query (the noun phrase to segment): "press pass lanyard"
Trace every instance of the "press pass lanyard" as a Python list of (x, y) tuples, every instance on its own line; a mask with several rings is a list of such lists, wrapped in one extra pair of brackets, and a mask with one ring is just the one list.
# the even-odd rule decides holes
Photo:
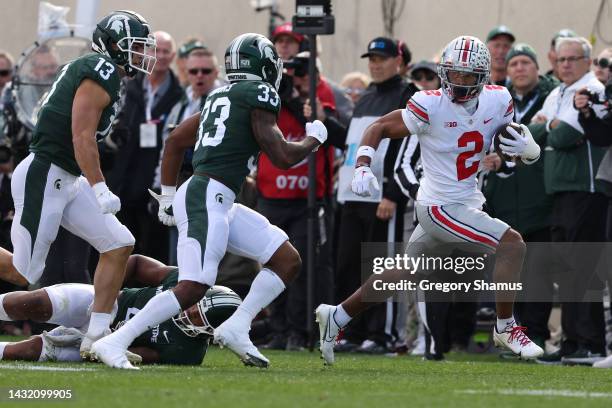
[(158, 120), (152, 120), (152, 111), (156, 92), (153, 92), (152, 87), (149, 81), (145, 80), (146, 99), (145, 112), (146, 122), (140, 124), (140, 148), (153, 148), (157, 147), (157, 126)]

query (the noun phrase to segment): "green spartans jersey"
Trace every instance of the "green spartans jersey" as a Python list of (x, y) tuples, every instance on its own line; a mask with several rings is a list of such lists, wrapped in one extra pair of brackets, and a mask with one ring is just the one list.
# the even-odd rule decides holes
[(96, 136), (97, 140), (104, 138), (109, 132), (120, 105), (120, 78), (117, 67), (109, 57), (99, 54), (88, 54), (72, 61), (63, 66), (43, 102), (33, 134), (33, 140), (30, 146), (30, 150), (40, 157), (45, 158), (70, 173), (78, 176), (82, 173), (75, 159), (72, 137), (72, 107), (75, 94), (82, 81), (87, 78), (96, 82), (109, 94), (111, 101), (102, 113), (97, 129)]
[[(209, 339), (203, 336), (193, 337), (188, 336), (176, 326), (174, 322), (170, 319), (147, 331), (134, 340), (131, 347), (146, 347), (156, 350), (160, 356), (159, 364), (201, 365), (207, 350)], [(151, 298), (164, 291), (175, 287), (178, 281), (178, 268), (166, 276), (159, 287), (131, 288), (122, 290), (118, 299), (118, 311), (115, 319), (111, 326), (116, 330), (142, 309)]]
[(275, 89), (268, 83), (261, 81), (240, 81), (214, 90), (207, 98), (201, 114), (197, 140), (194, 150), (193, 159), (193, 168), (196, 173), (205, 173), (217, 179), (238, 194), (245, 177), (249, 172), (249, 165), (254, 165), (255, 156), (259, 153), (260, 148), (253, 134), (251, 124), (251, 111), (255, 108), (267, 110), (277, 114), (280, 110), (280, 99)]

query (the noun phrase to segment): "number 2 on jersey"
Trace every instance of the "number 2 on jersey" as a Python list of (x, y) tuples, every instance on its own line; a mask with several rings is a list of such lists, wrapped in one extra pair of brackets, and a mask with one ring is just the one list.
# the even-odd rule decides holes
[(474, 142), (474, 147), (471, 149), (461, 153), (458, 155), (456, 163), (458, 182), (474, 175), (478, 171), (480, 160), (473, 161), (471, 165), (467, 166), (467, 160), (473, 157), (481, 152), (484, 144), (483, 135), (477, 131), (470, 131), (461, 135), (458, 140), (458, 147), (467, 147), (470, 142)]

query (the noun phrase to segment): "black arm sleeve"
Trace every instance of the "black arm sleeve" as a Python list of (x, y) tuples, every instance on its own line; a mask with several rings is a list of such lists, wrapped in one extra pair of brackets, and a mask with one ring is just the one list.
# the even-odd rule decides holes
[(598, 118), (593, 110), (591, 108), (590, 116), (586, 119), (581, 112), (578, 117), (580, 125), (584, 128), (584, 137), (596, 146), (606, 147), (612, 145), (612, 112), (608, 112), (603, 118)]
[(344, 150), (346, 146), (346, 139), (348, 132), (347, 126), (343, 125), (337, 117), (332, 113), (326, 111), (327, 115), (324, 123), (328, 131), (328, 138), (326, 143), (340, 149)]

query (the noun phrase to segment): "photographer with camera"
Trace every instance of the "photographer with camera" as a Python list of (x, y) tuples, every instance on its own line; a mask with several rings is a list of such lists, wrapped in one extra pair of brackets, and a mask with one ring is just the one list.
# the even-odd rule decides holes
[[(607, 199), (603, 192), (602, 183), (595, 179), (595, 173), (606, 151), (590, 142), (590, 133), (579, 124), (579, 113), (573, 106), (575, 92), (585, 87), (603, 94), (603, 85), (590, 70), (592, 47), (587, 39), (580, 37), (557, 38), (556, 45), (556, 66), (561, 82), (547, 97), (542, 108), (534, 117), (530, 128), (536, 140), (545, 136), (546, 144), (544, 151), (544, 181), (546, 192), (553, 196), (551, 219), (551, 242), (568, 243), (604, 242)], [(605, 351), (603, 302), (583, 302), (579, 301), (588, 290), (599, 296), (602, 288), (601, 283), (596, 282), (595, 272), (599, 254), (591, 256), (587, 262), (577, 262), (578, 257), (563, 249), (558, 255), (562, 264), (560, 271), (559, 290), (562, 306), (562, 325), (564, 336), (560, 351), (542, 357), (537, 360), (544, 363), (575, 362), (588, 362)], [(599, 117), (604, 115), (602, 108), (596, 107), (595, 112)], [(556, 245), (552, 248), (566, 248), (567, 244)]]
[[(574, 100), (574, 106), (579, 112), (578, 120), (585, 132), (585, 136), (594, 146), (609, 147), (601, 162), (596, 174), (596, 178), (603, 186), (604, 192), (608, 198), (607, 217), (605, 236), (606, 241), (612, 241), (612, 146), (612, 110), (612, 77), (609, 78), (605, 88), (605, 97), (603, 98), (598, 94), (591, 91), (587, 88), (583, 88), (577, 91)], [(593, 366), (599, 368), (612, 368), (612, 354), (605, 359), (594, 363)], [(593, 109), (593, 105), (603, 105), (607, 107), (608, 111), (603, 118), (598, 117)], [(609, 275), (608, 280), (608, 288), (612, 287), (612, 279)], [(612, 346), (608, 343), (608, 350)]]

